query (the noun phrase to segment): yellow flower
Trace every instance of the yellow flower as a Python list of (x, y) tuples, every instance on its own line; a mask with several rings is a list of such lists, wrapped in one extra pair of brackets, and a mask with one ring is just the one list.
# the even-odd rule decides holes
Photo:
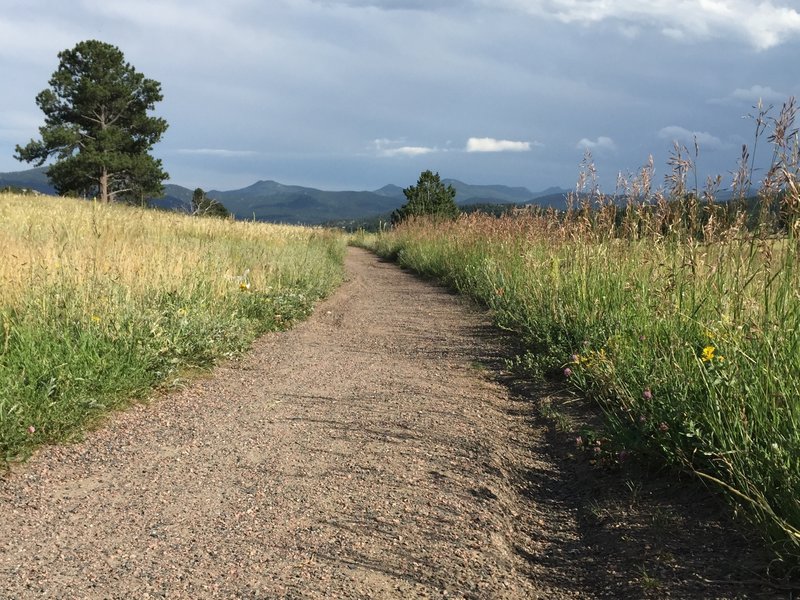
[(249, 290), (251, 286), (249, 282), (244, 282), (244, 281), (239, 284), (239, 288), (241, 291), (245, 291)]
[(701, 359), (704, 362), (709, 362), (713, 360), (716, 348), (713, 346), (705, 346), (702, 352)]
[(92, 315), (91, 318), (92, 322), (97, 323), (98, 323), (102, 320), (101, 319), (98, 315)]

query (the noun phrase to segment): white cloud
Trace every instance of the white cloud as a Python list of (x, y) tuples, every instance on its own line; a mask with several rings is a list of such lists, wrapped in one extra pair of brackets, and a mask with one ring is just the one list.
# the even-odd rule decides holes
[(668, 126), (661, 129), (658, 133), (658, 138), (679, 142), (688, 146), (694, 146), (695, 139), (700, 148), (705, 148), (718, 149), (724, 147), (724, 143), (717, 137), (707, 132), (693, 131), (687, 129), (679, 126)]
[(211, 34), (218, 32), (221, 26), (227, 25), (228, 18), (225, 3), (202, 2), (191, 11), (181, 2), (166, 2), (159, 0), (141, 0), (134, 2), (99, 0), (82, 0), (81, 3), (86, 10), (93, 14), (100, 15), (109, 21), (115, 21), (134, 25), (187, 32)]
[(179, 149), (176, 151), (180, 154), (213, 156), (227, 158), (235, 158), (258, 155), (258, 152), (251, 150), (237, 150), (227, 149), (205, 148), (199, 148), (197, 149)]
[(393, 140), (382, 138), (373, 141), (373, 145), (379, 156), (388, 157), (395, 157), (400, 156), (411, 157), (423, 155), (436, 152), (438, 148), (423, 146), (418, 146), (402, 145), (404, 140)]
[(431, 153), (437, 150), (434, 148), (418, 146), (404, 146), (396, 148), (383, 150), (381, 154), (388, 157), (399, 156), (417, 156)]
[(618, 148), (612, 138), (604, 136), (600, 136), (595, 140), (591, 140), (587, 138), (583, 138), (577, 143), (576, 147), (579, 149), (596, 151), (594, 150), (601, 150), (614, 151)]
[(704, 41), (713, 38), (729, 38), (731, 34), (744, 39), (753, 47), (759, 50), (765, 50), (795, 38), (800, 32), (800, 15), (795, 2), (788, 0), (644, 0), (481, 0), (484, 5), (495, 5), (499, 2), (509, 9), (564, 22), (588, 25), (608, 20), (621, 22), (625, 26), (638, 25), (646, 27), (654, 27), (670, 38)]
[(470, 137), (467, 142), (466, 152), (518, 152), (531, 151), (532, 142), (522, 141), (500, 140), (486, 137), (482, 138)]
[(754, 85), (749, 88), (737, 88), (727, 96), (709, 99), (708, 103), (713, 105), (732, 106), (746, 106), (750, 107), (754, 106), (761, 100), (765, 106), (774, 105), (779, 105), (788, 100), (791, 94), (774, 90), (771, 86)]
[(784, 93), (778, 92), (768, 86), (754, 85), (747, 89), (737, 88), (731, 95), (732, 98), (753, 104), (757, 103), (759, 99), (766, 103), (778, 103), (787, 100), (789, 95)]

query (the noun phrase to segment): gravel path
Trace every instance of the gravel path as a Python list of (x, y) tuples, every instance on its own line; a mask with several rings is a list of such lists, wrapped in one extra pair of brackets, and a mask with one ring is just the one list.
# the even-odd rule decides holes
[[(79, 444), (46, 448), (0, 482), (0, 598), (551, 598), (642, 597), (641, 591), (630, 594), (629, 573), (617, 574), (585, 548), (586, 532), (578, 510), (583, 500), (569, 491), (569, 475), (547, 449), (547, 427), (531, 420), (530, 406), (494, 379), (488, 366), (498, 358), (498, 342), (485, 317), (457, 298), (355, 248), (348, 254), (349, 281), (295, 330), (263, 337), (246, 357), (215, 369), (211, 377), (115, 416)], [(729, 597), (706, 589), (700, 597)], [(668, 597), (672, 588), (661, 589), (653, 597)]]

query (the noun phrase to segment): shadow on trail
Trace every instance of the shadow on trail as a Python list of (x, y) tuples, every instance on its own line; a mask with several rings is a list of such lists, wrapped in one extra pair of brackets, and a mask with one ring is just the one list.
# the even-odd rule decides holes
[[(733, 522), (731, 508), (713, 491), (687, 475), (634, 462), (604, 466), (587, 451), (577, 448), (575, 440), (582, 425), (598, 430), (602, 427), (600, 409), (587, 401), (570, 396), (561, 385), (550, 382), (534, 382), (514, 376), (503, 370), (515, 347), (508, 335), (491, 327), (478, 333), (508, 351), (488, 356), (483, 363), (510, 392), (516, 404), (515, 414), (524, 416), (534, 429), (544, 430), (546, 434), (522, 441), (535, 455), (549, 457), (548, 464), (518, 471), (515, 475), (522, 484), (520, 492), (529, 502), (556, 508), (556, 514), (577, 521), (578, 538), (569, 541), (558, 535), (559, 523), (528, 523), (522, 528), (529, 539), (544, 541), (546, 552), (531, 552), (520, 544), (515, 550), (536, 568), (537, 581), (541, 581), (541, 570), (552, 575), (552, 583), (563, 586), (567, 577), (582, 578), (591, 584), (574, 588), (601, 598), (663, 598), (665, 589), (674, 597), (690, 599), (725, 598), (790, 598), (793, 585), (772, 587), (767, 580), (769, 558), (761, 540), (748, 531), (746, 524)], [(561, 430), (554, 419), (542, 416), (542, 405), (563, 415), (574, 425), (573, 430)]]

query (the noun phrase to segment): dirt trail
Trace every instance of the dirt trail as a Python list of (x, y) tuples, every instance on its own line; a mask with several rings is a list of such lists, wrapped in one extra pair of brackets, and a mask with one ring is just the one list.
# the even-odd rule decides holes
[[(262, 337), (246, 357), (216, 369), (212, 376), (148, 404), (115, 416), (80, 444), (44, 449), (0, 483), (0, 598), (547, 598), (642, 597), (642, 582), (587, 548), (586, 520), (579, 515), (583, 500), (570, 490), (570, 471), (561, 471), (545, 426), (531, 420), (531, 403), (517, 397), (494, 379), (489, 368), (501, 350), (486, 318), (456, 297), (362, 251), (352, 249), (348, 256), (349, 281), (306, 322), (291, 331)], [(721, 591), (700, 590), (697, 597), (740, 597), (738, 591), (723, 587)], [(685, 597), (686, 587), (654, 589), (653, 597)]]

